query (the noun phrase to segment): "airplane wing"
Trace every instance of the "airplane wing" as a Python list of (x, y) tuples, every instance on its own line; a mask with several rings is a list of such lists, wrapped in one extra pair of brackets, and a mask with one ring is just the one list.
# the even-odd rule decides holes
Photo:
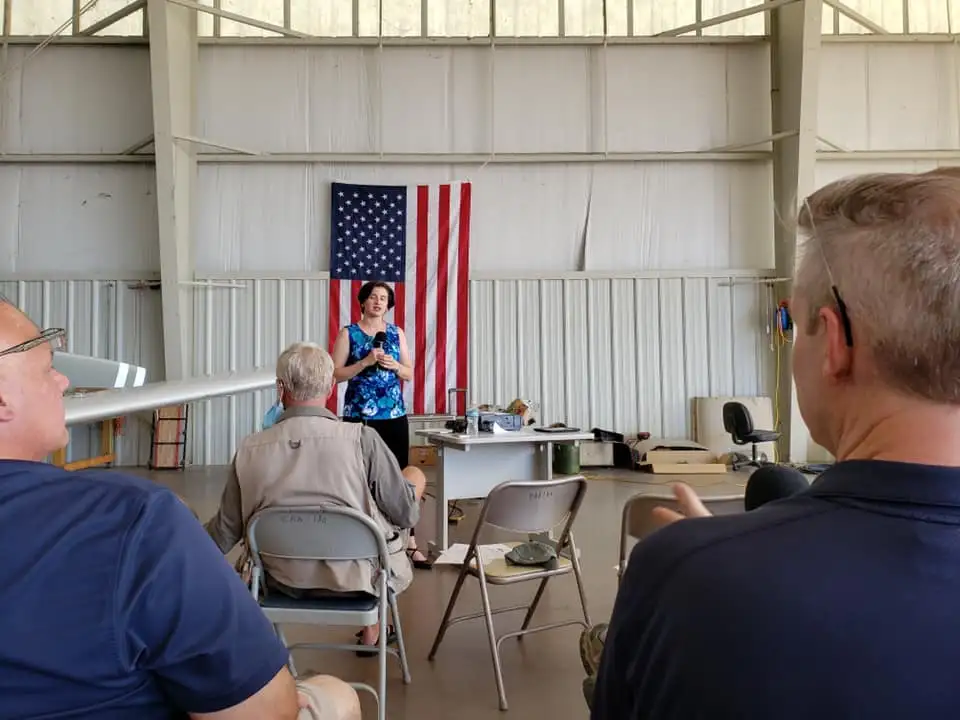
[(53, 367), (70, 380), (70, 388), (110, 388), (139, 387), (143, 385), (146, 379), (146, 368), (141, 367), (122, 362), (58, 351), (53, 354)]
[(244, 393), (274, 387), (276, 382), (275, 370), (271, 368), (251, 371), (144, 384), (138, 387), (123, 387), (86, 394), (69, 396), (64, 399), (67, 426), (76, 425), (210, 398)]

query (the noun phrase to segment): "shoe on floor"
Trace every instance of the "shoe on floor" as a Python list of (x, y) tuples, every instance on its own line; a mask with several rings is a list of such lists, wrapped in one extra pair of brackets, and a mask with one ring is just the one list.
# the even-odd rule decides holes
[(608, 623), (601, 623), (581, 632), (579, 644), (581, 661), (587, 676), (596, 676), (602, 654), (608, 628)]
[(418, 547), (413, 549), (407, 548), (406, 553), (412, 564), (415, 569), (428, 570), (433, 570), (433, 564), (427, 560), (419, 560), (414, 558), (414, 554), (420, 551)]

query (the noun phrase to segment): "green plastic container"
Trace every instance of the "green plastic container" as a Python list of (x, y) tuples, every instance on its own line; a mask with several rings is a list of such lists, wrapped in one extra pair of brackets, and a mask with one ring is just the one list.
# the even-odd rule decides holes
[(553, 470), (555, 474), (566, 475), (574, 475), (580, 473), (580, 449), (579, 445), (560, 443), (556, 443), (553, 449)]

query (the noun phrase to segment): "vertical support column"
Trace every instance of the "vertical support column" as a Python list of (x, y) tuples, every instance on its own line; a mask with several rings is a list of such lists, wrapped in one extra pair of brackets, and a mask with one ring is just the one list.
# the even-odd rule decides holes
[(194, 280), (194, 256), (192, 242), (193, 193), (197, 171), (195, 148), (192, 143), (176, 141), (176, 137), (193, 136), (198, 58), (197, 18), (194, 10), (169, 3), (165, 0), (147, 0), (156, 166), (161, 278), (163, 333), (166, 380), (181, 379), (190, 375), (193, 313), (191, 288), (183, 283)]
[[(818, 0), (800, 0), (770, 12), (773, 133), (797, 130), (796, 134), (775, 143), (773, 167), (774, 199), (778, 215), (775, 225), (775, 264), (778, 277), (792, 277), (796, 260), (797, 236), (791, 226), (800, 202), (814, 190), (817, 134), (818, 96), (820, 65), (822, 2)], [(814, 447), (797, 407), (792, 379), (792, 363), (788, 351), (786, 361), (781, 363), (780, 395), (780, 413), (782, 420), (781, 458), (796, 462), (811, 460), (811, 451)], [(778, 286), (788, 293), (790, 287)]]

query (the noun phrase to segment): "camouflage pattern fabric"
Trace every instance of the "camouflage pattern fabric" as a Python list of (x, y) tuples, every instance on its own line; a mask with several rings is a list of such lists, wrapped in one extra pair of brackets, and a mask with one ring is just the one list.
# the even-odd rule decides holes
[(608, 628), (608, 623), (600, 623), (582, 632), (580, 638), (580, 657), (585, 671), (588, 676), (596, 675), (599, 665), (605, 641)]
[(599, 667), (608, 628), (608, 623), (601, 623), (581, 632), (579, 646), (581, 662), (587, 675), (582, 687), (585, 700), (588, 706), (592, 711), (592, 702), (596, 680), (596, 675)]
[(537, 541), (529, 541), (516, 546), (505, 555), (506, 562), (510, 564), (522, 566), (536, 566), (547, 565), (556, 560), (557, 556), (556, 550), (553, 546)]
[(596, 676), (589, 676), (583, 680), (582, 688), (584, 697), (589, 711), (592, 711), (593, 705), (593, 699), (596, 682)]

